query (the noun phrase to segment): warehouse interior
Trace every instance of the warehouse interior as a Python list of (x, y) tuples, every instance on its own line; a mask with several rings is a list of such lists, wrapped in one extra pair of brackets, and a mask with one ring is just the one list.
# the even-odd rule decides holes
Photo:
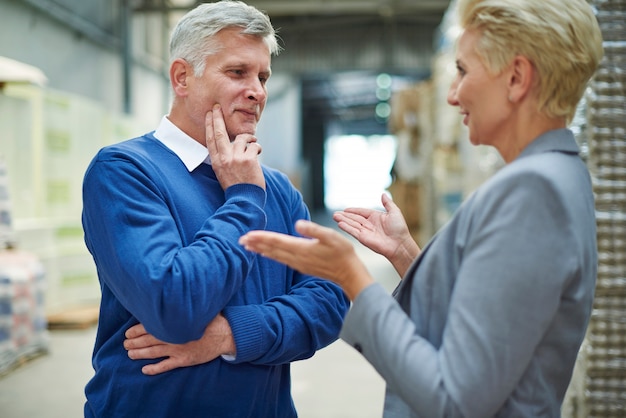
[[(87, 164), (101, 147), (150, 132), (168, 111), (171, 97), (168, 75), (168, 41), (170, 30), (184, 13), (200, 3), (190, 0), (0, 0), (0, 295), (0, 415), (6, 418), (32, 416), (32, 404), (40, 394), (15, 395), (28, 390), (28, 376), (37, 376), (39, 364), (60, 378), (64, 362), (85, 362), (77, 379), (88, 379), (100, 290), (93, 260), (85, 247), (81, 225), (81, 184)], [(454, 43), (458, 32), (454, 12), (455, 0), (244, 0), (268, 14), (277, 29), (283, 51), (273, 59), (268, 102), (256, 136), (263, 145), (262, 162), (285, 172), (300, 190), (315, 219), (330, 225), (329, 213), (347, 206), (380, 207), (380, 194), (389, 193), (402, 210), (417, 242), (423, 246), (452, 215), (466, 196), (504, 165), (494, 149), (471, 146), (458, 112), (446, 104), (447, 89), (455, 74)], [(562, 411), (562, 418), (619, 417), (626, 415), (626, 4), (622, 0), (591, 0), (603, 33), (605, 56), (572, 124), (594, 182), (600, 263), (592, 319)], [(294, 396), (303, 417), (380, 417), (384, 384), (372, 368), (348, 347), (334, 345), (313, 358), (294, 366)], [(52, 418), (82, 412), (82, 392), (69, 397), (40, 395)], [(378, 256), (362, 249), (362, 255), (391, 293), (399, 278)], [(363, 384), (363, 389), (337, 400), (340, 384)], [(83, 357), (57, 352), (83, 347)], [(342, 402), (360, 405), (347, 410)], [(69, 411), (58, 406), (73, 402)], [(45, 362), (59, 360), (57, 368)], [(87, 382), (72, 382), (79, 389)]]

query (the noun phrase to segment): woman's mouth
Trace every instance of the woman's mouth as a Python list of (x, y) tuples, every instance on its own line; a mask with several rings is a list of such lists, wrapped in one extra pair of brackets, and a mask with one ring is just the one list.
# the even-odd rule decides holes
[(468, 125), (469, 117), (469, 113), (467, 112), (463, 112), (463, 111), (459, 113), (463, 116), (463, 124), (467, 126)]

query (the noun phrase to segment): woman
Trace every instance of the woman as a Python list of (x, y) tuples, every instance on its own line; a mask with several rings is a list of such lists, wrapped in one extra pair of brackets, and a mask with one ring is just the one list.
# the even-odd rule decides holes
[(457, 46), (457, 75), (449, 90), (448, 103), (458, 107), (472, 143), (494, 146), (507, 164), (475, 192), (421, 252), (411, 237), (399, 210), (386, 195), (382, 199), (386, 212), (351, 208), (333, 215), (340, 228), (371, 249), (387, 257), (403, 279), (392, 297), (373, 279), (346, 238), (331, 229), (299, 220), (296, 231), (309, 239), (253, 230), (239, 240), (246, 248), (309, 274), (324, 277), (340, 285), (354, 303), (343, 324), (341, 338), (358, 349), (387, 381), (384, 417), (557, 417), (590, 316), (597, 268), (596, 232), (591, 181), (571, 131), (565, 128), (602, 56), (602, 38), (595, 18), (586, 0), (571, 0), (565, 8), (562, 0), (460, 0), (458, 10), (463, 31)]

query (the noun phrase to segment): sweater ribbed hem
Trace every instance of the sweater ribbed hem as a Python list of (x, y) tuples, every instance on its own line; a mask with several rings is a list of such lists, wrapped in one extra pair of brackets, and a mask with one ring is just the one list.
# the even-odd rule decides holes
[(237, 350), (235, 360), (232, 362), (240, 363), (254, 360), (262, 355), (263, 348), (262, 339), (263, 333), (255, 314), (256, 311), (253, 306), (230, 306), (224, 308), (222, 313), (228, 321), (230, 325), (236, 345)]

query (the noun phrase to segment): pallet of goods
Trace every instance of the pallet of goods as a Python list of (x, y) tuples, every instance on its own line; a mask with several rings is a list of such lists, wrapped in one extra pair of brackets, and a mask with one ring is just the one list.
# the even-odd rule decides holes
[(45, 271), (42, 264), (35, 255), (25, 251), (21, 251), (14, 248), (13, 235), (11, 227), (11, 216), (6, 167), (0, 159), (0, 375), (4, 374), (28, 359), (46, 352), (49, 346), (44, 304), (45, 286)]

